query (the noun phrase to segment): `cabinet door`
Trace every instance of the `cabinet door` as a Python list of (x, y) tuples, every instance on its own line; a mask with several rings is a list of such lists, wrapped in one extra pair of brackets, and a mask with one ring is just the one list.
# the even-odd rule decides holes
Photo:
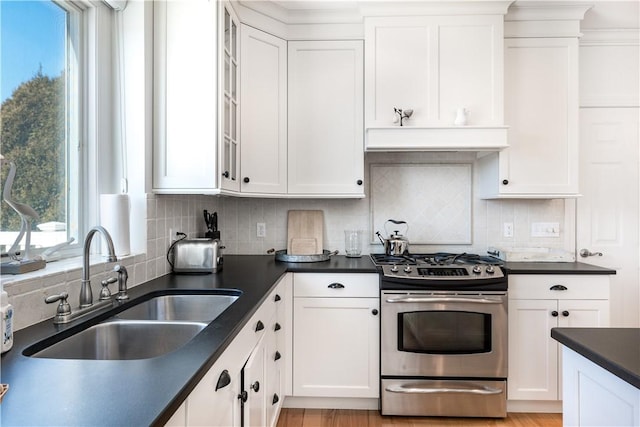
[(288, 193), (294, 195), (327, 195), (364, 197), (363, 176), (364, 172), (363, 121), (363, 43), (359, 41), (291, 41), (288, 45), (289, 72), (288, 115)]
[(207, 373), (190, 394), (187, 399), (186, 426), (207, 426), (211, 427), (240, 426), (240, 402), (237, 398), (241, 391), (241, 371), (243, 362), (247, 356), (233, 343)]
[(351, 397), (379, 397), (379, 317), (375, 314), (379, 308), (379, 298), (294, 298), (294, 316), (295, 322), (294, 335), (293, 388), (294, 396)]
[(604, 327), (609, 326), (609, 302), (605, 300), (560, 300), (558, 303), (558, 313), (559, 311), (558, 324), (559, 327)]
[(550, 330), (557, 325), (557, 318), (552, 315), (558, 309), (557, 300), (509, 300), (509, 325), (508, 400), (558, 400), (558, 362), (557, 343), (550, 337)]
[(283, 334), (282, 324), (279, 323), (274, 316), (265, 337), (266, 341), (266, 375), (265, 384), (266, 392), (265, 396), (266, 416), (266, 426), (275, 426), (277, 422), (277, 418), (283, 401), (283, 383), (282, 379), (283, 371), (283, 350), (278, 345), (278, 337)]
[(286, 41), (243, 24), (241, 30), (241, 122), (241, 192), (246, 193), (265, 193), (278, 194), (286, 193), (287, 185), (287, 46)]
[(192, 192), (198, 190), (211, 190), (216, 187), (217, 163), (217, 83), (216, 34), (217, 30), (215, 2), (204, 0), (184, 1), (154, 1), (154, 107), (153, 176), (153, 191), (174, 190), (181, 192)]
[(219, 44), (220, 58), (221, 88), (219, 100), (222, 104), (220, 118), (221, 125), (220, 136), (220, 154), (221, 188), (233, 191), (239, 191), (240, 187), (239, 175), (240, 169), (240, 134), (239, 130), (240, 116), (240, 85), (239, 81), (240, 73), (240, 37), (239, 20), (229, 1), (220, 2), (220, 20), (219, 25), (222, 31)]
[(509, 147), (499, 154), (499, 182), (495, 183), (501, 194), (536, 194), (557, 195), (578, 193), (578, 41), (574, 38), (541, 38), (537, 39), (505, 39), (505, 122), (509, 127)]
[(243, 389), (247, 394), (247, 399), (244, 404), (243, 413), (244, 415), (243, 426), (250, 426), (261, 427), (266, 426), (265, 397), (265, 369), (266, 347), (266, 335), (263, 335), (244, 366), (242, 377)]
[(365, 19), (366, 53), (365, 57), (366, 89), (365, 99), (366, 111), (366, 127), (393, 126), (394, 108), (413, 109), (413, 115), (408, 121), (407, 126), (453, 126), (457, 109), (464, 108), (468, 110), (468, 125), (502, 125), (503, 117), (502, 93), (503, 33), (502, 15), (484, 15), (479, 16), (423, 16), (401, 17), (374, 17)]

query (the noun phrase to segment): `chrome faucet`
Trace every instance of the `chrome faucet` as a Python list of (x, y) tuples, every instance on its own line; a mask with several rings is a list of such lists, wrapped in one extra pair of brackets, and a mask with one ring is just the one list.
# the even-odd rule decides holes
[(117, 260), (112, 239), (109, 233), (101, 226), (95, 226), (88, 232), (84, 242), (83, 259), (83, 269), (80, 294), (79, 303), (80, 308), (85, 308), (93, 305), (93, 298), (90, 280), (90, 276), (89, 255), (91, 242), (93, 237), (96, 232), (100, 232), (103, 236), (105, 240), (109, 254), (107, 261), (110, 262), (116, 262)]

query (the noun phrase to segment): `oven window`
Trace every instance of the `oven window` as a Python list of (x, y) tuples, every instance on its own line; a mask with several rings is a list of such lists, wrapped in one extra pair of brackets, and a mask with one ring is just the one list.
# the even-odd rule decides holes
[(446, 311), (426, 311), (404, 312), (398, 314), (398, 350), (407, 352), (437, 354), (463, 354), (486, 353), (491, 351), (491, 315), (483, 312)]

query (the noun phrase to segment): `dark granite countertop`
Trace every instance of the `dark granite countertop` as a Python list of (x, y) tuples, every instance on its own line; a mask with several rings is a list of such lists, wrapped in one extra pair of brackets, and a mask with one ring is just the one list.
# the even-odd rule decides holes
[(616, 274), (615, 270), (601, 267), (579, 262), (506, 262), (504, 266), (508, 274), (561, 274), (565, 275), (582, 274), (588, 274), (609, 275)]
[(325, 262), (297, 264), (276, 262), (273, 256), (238, 255), (225, 257), (223, 270), (217, 274), (193, 275), (166, 275), (129, 289), (130, 300), (124, 305), (134, 305), (136, 299), (149, 293), (177, 289), (238, 289), (243, 292), (239, 299), (191, 341), (176, 351), (152, 359), (111, 361), (41, 359), (26, 357), (21, 353), (31, 345), (65, 330), (69, 333), (88, 323), (93, 324), (110, 317), (111, 313), (97, 313), (89, 319), (78, 320), (67, 325), (57, 326), (49, 319), (15, 333), (13, 349), (1, 356), (1, 381), (11, 386), (1, 405), (1, 424), (5, 426), (38, 425), (90, 426), (95, 425), (163, 425), (181, 404), (261, 304), (281, 276), (286, 272), (333, 272), (350, 273), (377, 272), (369, 257), (355, 258), (336, 256)]
[[(171, 290), (202, 289), (239, 289), (242, 293), (238, 300), (184, 347), (160, 357), (140, 360), (106, 361), (41, 359), (24, 356), (23, 351), (28, 347), (61, 332), (71, 333), (89, 323), (94, 324), (109, 317), (110, 313), (100, 312), (87, 319), (56, 327), (50, 319), (16, 332), (13, 349), (1, 356), (1, 381), (11, 386), (0, 407), (2, 425), (10, 426), (19, 425), (162, 425), (169, 419), (261, 304), (281, 276), (286, 272), (311, 273), (377, 273), (376, 269), (368, 256), (357, 258), (334, 256), (328, 261), (311, 263), (282, 263), (267, 255), (226, 255), (222, 272), (206, 275), (165, 275), (130, 289), (130, 300), (123, 305), (134, 305), (136, 299), (150, 293)], [(580, 263), (506, 263), (510, 274), (615, 274), (612, 270), (601, 269)]]
[(635, 387), (640, 389), (640, 328), (552, 328), (551, 335), (554, 339)]

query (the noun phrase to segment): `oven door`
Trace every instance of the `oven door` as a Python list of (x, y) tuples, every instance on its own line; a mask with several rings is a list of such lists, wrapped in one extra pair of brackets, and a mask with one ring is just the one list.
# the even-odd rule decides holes
[(386, 376), (497, 378), (507, 378), (507, 293), (485, 294), (481, 295), (444, 293), (382, 291), (381, 333), (381, 375)]

